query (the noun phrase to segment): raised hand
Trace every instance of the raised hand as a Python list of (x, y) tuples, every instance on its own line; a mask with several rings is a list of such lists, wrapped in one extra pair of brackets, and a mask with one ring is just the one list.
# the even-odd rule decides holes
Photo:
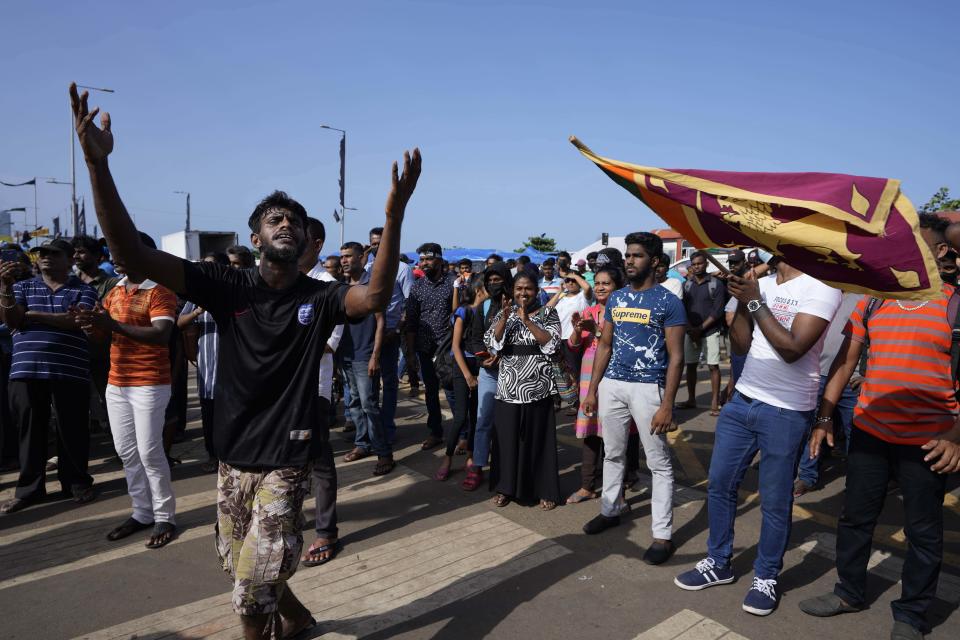
[(109, 113), (105, 112), (100, 117), (102, 129), (96, 126), (94, 119), (99, 112), (99, 106), (90, 112), (88, 106), (88, 91), (78, 95), (76, 83), (70, 83), (70, 95), (75, 127), (85, 158), (89, 163), (105, 159), (113, 151), (114, 139), (111, 130), (111, 121)]
[(386, 202), (386, 214), (388, 219), (402, 219), (406, 206), (416, 187), (421, 171), (421, 156), (419, 148), (414, 148), (412, 155), (408, 152), (404, 152), (403, 171), (402, 175), (398, 174), (398, 165), (395, 161), (392, 166), (392, 186)]
[(15, 262), (0, 262), (0, 283), (6, 288), (11, 289), (16, 280), (19, 269), (19, 264)]
[(510, 316), (512, 312), (513, 302), (509, 297), (504, 297), (502, 301), (501, 309), (503, 316), (505, 321)]

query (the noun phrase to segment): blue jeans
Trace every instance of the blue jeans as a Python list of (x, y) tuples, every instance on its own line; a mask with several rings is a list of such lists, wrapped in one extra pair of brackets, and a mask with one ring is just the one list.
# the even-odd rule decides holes
[(478, 411), (472, 453), (474, 466), (482, 468), (488, 464), (490, 449), (490, 440), (494, 422), (495, 398), (497, 383), (498, 369), (489, 370), (481, 368), (478, 377)]
[(761, 454), (759, 480), (762, 493), (761, 508), (762, 519), (757, 558), (754, 564), (755, 578), (775, 579), (782, 568), (783, 557), (790, 535), (793, 498), (793, 483), (801, 450), (815, 411), (797, 411), (779, 408), (756, 400), (749, 400), (738, 391), (723, 408), (717, 422), (714, 446), (709, 471), (708, 506), (709, 535), (707, 543), (709, 556), (721, 567), (729, 566), (732, 556), (739, 487), (746, 471), (758, 450)]
[(396, 427), (395, 418), (398, 400), (399, 366), (400, 351), (399, 336), (385, 340), (382, 345), (380, 361), (381, 367), (380, 374), (383, 390), (381, 413), (385, 436), (391, 445), (396, 441)]
[[(849, 386), (845, 386), (833, 413), (834, 427), (842, 427), (845, 438), (845, 447), (849, 451), (853, 415), (855, 407), (858, 401), (859, 391), (852, 390)], [(804, 449), (800, 462), (798, 475), (799, 479), (811, 487), (816, 485), (819, 480), (819, 470), (820, 456), (811, 459), (808, 452), (810, 434), (813, 425), (808, 432)], [(821, 376), (818, 398), (822, 398), (828, 376)]]
[(392, 456), (392, 450), (387, 440), (381, 415), (377, 390), (378, 382), (376, 378), (371, 379), (368, 373), (368, 361), (344, 361), (344, 372), (351, 390), (349, 403), (345, 406), (350, 413), (356, 426), (355, 439), (355, 447), (371, 451), (378, 456)]

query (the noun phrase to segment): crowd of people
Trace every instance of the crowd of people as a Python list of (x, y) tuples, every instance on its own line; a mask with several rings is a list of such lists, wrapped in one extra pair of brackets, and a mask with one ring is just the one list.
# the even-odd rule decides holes
[[(217, 551), (221, 564), (234, 581), (233, 603), (247, 638), (288, 637), (315, 622), (285, 583), (298, 567), (325, 564), (343, 549), (338, 536), (336, 463), (329, 436), (341, 401), (354, 444), (344, 462), (375, 456), (374, 476), (393, 473), (400, 378), (427, 406), (422, 450), (443, 449), (434, 479), (445, 483), (456, 471), (458, 453), (465, 457), (462, 491), (490, 488), (496, 508), (515, 503), (545, 510), (596, 499), (599, 511), (582, 528), (592, 536), (619, 525), (629, 509), (624, 493), (639, 477), (641, 450), (651, 477), (651, 542), (642, 560), (660, 566), (673, 556), (673, 470), (669, 436), (686, 411), (697, 407), (697, 372), (705, 363), (710, 381), (709, 414), (717, 417), (709, 472), (707, 556), (674, 578), (675, 586), (692, 592), (734, 582), (733, 543), (739, 486), (758, 457), (762, 521), (753, 578), (742, 605), (749, 614), (768, 615), (780, 604), (778, 581), (790, 536), (793, 500), (820, 485), (820, 460), (827, 445), (846, 456), (846, 489), (837, 534), (837, 584), (833, 592), (799, 603), (810, 616), (829, 616), (863, 609), (872, 535), (892, 479), (903, 494), (908, 555), (901, 597), (893, 603), (893, 638), (918, 638), (926, 631), (943, 555), (943, 504), (947, 475), (960, 470), (957, 388), (956, 293), (946, 281), (940, 299), (911, 303), (840, 292), (776, 257), (763, 264), (756, 252), (727, 254), (728, 270), (708, 272), (709, 254), (695, 252), (686, 275), (673, 272), (658, 235), (641, 231), (626, 236), (624, 253), (608, 246), (575, 265), (566, 251), (535, 266), (526, 256), (506, 261), (494, 253), (477, 269), (469, 260), (448, 264), (438, 243), (420, 244), (415, 261), (399, 253), (400, 227), (420, 172), (420, 151), (405, 155), (402, 171), (394, 167), (384, 226), (324, 254), (325, 226), (288, 195), (276, 191), (258, 204), (248, 220), (254, 251), (241, 245), (192, 263), (159, 251), (151, 239), (134, 229), (106, 164), (114, 143), (107, 116), (98, 128), (83, 96), (71, 89), (77, 127), (109, 253), (93, 238), (56, 239), (29, 250), (5, 245), (0, 266), (2, 457), (6, 469), (20, 467), (16, 493), (0, 510), (10, 514), (44, 498), (46, 472), (55, 467), (64, 493), (81, 504), (97, 497), (88, 467), (90, 429), (108, 429), (126, 476), (133, 514), (106, 535), (116, 541), (148, 528), (147, 547), (160, 549), (176, 536), (176, 501), (170, 478), (170, 446), (185, 415), (187, 361), (195, 364), (206, 460), (202, 470), (218, 475)], [(569, 415), (582, 445), (580, 487), (568, 497), (561, 496), (556, 431), (558, 414)], [(920, 216), (921, 234), (949, 280), (956, 277), (955, 230), (935, 215)], [(303, 551), (303, 503), (314, 487), (316, 540)], [(732, 365), (726, 386), (719, 367), (725, 349)], [(443, 421), (441, 390), (454, 417)], [(676, 397), (685, 374), (687, 398), (678, 405)]]

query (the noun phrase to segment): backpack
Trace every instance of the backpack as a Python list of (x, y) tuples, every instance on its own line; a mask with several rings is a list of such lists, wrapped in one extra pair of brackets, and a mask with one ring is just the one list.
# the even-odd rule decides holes
[(464, 344), (466, 349), (473, 353), (479, 353), (487, 350), (484, 340), (485, 333), (489, 328), (495, 315), (490, 315), (491, 304), (492, 300), (488, 299), (483, 302), (479, 314), (475, 310), (471, 315), (469, 330), (465, 325), (465, 333)]
[[(960, 288), (956, 288), (948, 299), (947, 312), (947, 319), (952, 323), (950, 357), (951, 371), (954, 382), (960, 379), (957, 374), (960, 370)], [(884, 301), (876, 296), (871, 296), (867, 303), (862, 320), (862, 324), (866, 330), (868, 320)], [(869, 331), (866, 331), (866, 337), (864, 348), (858, 367), (860, 374), (865, 375), (867, 362), (869, 355)], [(956, 389), (955, 396), (960, 401), (960, 389)]]
[[(716, 277), (708, 275), (709, 279), (708, 284), (708, 292), (711, 299), (715, 298), (719, 285)], [(719, 328), (719, 333), (724, 336), (727, 335), (728, 328), (726, 322), (725, 314), (722, 314), (720, 318), (718, 318), (716, 324)], [(682, 284), (684, 296), (687, 296), (692, 289), (693, 284), (691, 280), (684, 280)]]
[[(438, 344), (434, 357), (434, 366), (442, 389), (452, 389), (455, 371), (459, 366), (452, 354), (453, 328), (455, 313), (451, 315), (451, 324)], [(473, 310), (465, 306), (467, 317), (464, 318), (464, 326), (462, 340), (464, 346), (468, 351), (473, 332)]]
[[(711, 299), (715, 297), (718, 287), (718, 283), (716, 278), (709, 275), (708, 290)], [(691, 280), (684, 280), (682, 287), (685, 295), (689, 293), (692, 288), (693, 284)]]

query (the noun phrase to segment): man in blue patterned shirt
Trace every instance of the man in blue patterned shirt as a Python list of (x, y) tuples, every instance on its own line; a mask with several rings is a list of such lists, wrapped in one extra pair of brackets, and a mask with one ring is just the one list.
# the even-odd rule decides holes
[(649, 564), (661, 564), (671, 557), (675, 549), (672, 540), (672, 516), (673, 468), (666, 435), (673, 423), (672, 411), (683, 365), (683, 338), (687, 320), (682, 303), (674, 294), (656, 282), (655, 269), (663, 254), (661, 238), (651, 233), (637, 232), (626, 236), (625, 266), (628, 286), (613, 293), (607, 301), (601, 337), (597, 348), (589, 390), (582, 408), (588, 416), (598, 411), (604, 442), (603, 489), (601, 499), (601, 513), (583, 527), (586, 534), (596, 534), (620, 523), (620, 513), (625, 507), (622, 492), (626, 447), (631, 424), (636, 424), (652, 476), (651, 510), (653, 542), (642, 558)]
[(14, 498), (0, 506), (0, 513), (7, 514), (19, 510), (45, 497), (45, 468), (47, 457), (47, 433), (52, 401), (57, 411), (58, 476), (64, 493), (83, 503), (93, 500), (92, 477), (88, 474), (90, 378), (88, 340), (74, 320), (79, 309), (91, 309), (99, 302), (96, 290), (70, 273), (73, 248), (67, 241), (56, 239), (30, 251), (38, 255), (39, 277), (14, 283), (15, 263), (0, 262), (0, 319), (14, 330), (9, 392), (12, 410), (20, 430), (20, 473)]

